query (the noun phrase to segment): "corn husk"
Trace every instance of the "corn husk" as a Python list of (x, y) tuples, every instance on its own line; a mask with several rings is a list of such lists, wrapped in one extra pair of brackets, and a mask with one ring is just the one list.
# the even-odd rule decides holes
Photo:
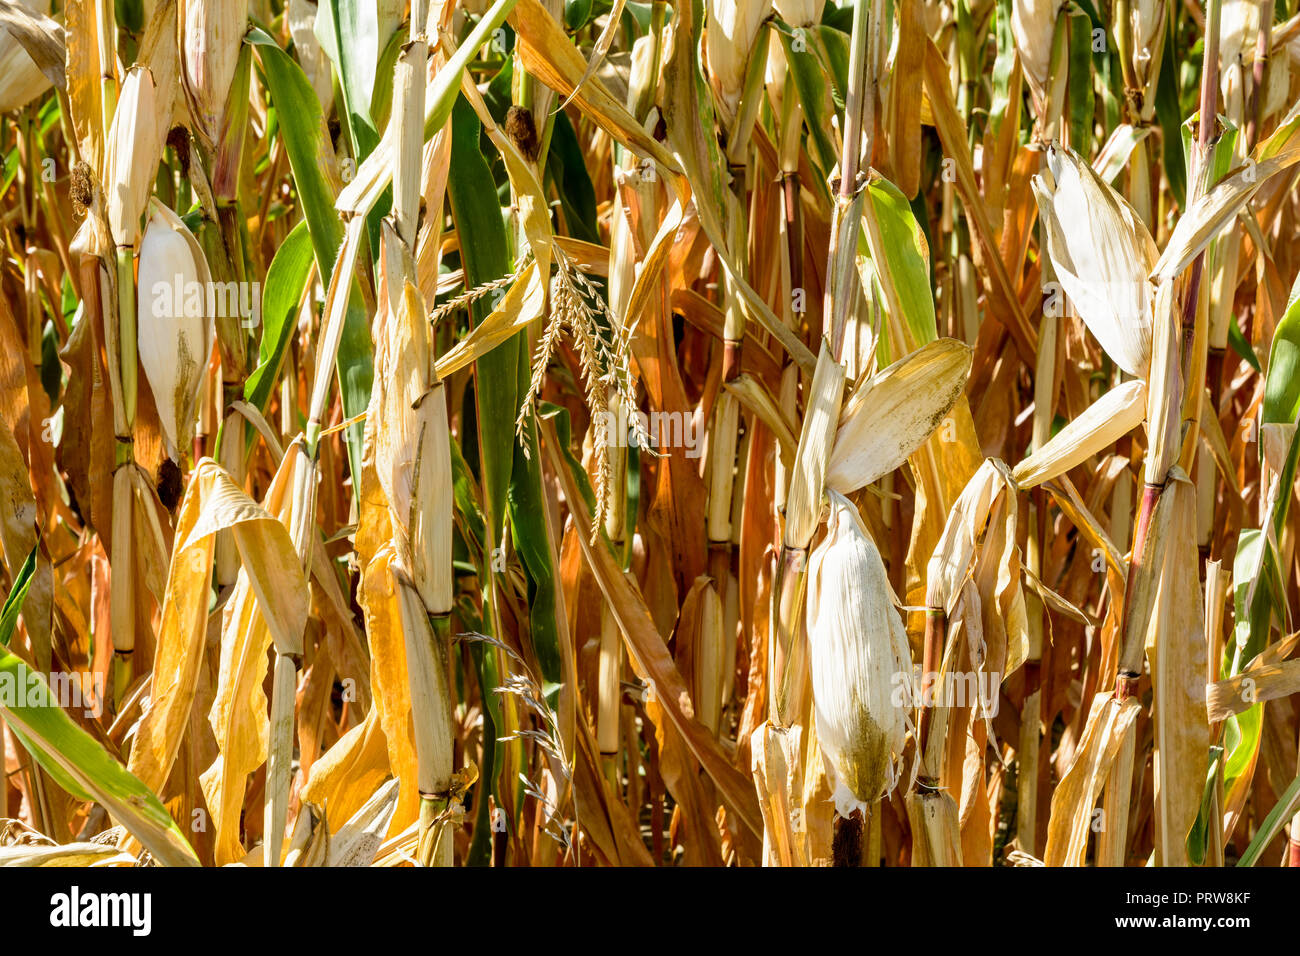
[(1012, 0), (1012, 30), (1023, 71), (1036, 97), (1042, 99), (1048, 82), (1055, 25), (1061, 5), (1060, 0)]
[(826, 480), (826, 486), (846, 495), (897, 469), (933, 434), (961, 395), (971, 368), (972, 350), (962, 342), (947, 338), (936, 340), (882, 370), (857, 389), (844, 406), (830, 458)]
[(832, 490), (826, 537), (810, 558), (806, 617), (818, 738), (836, 777), (835, 801), (841, 816), (890, 792), (898, 781), (898, 761), (907, 731), (912, 665), (905, 630), (879, 553), (851, 502)]
[(771, 10), (771, 0), (719, 0), (708, 5), (706, 10), (705, 51), (711, 80), (726, 120), (734, 116), (738, 107), (744, 85), (749, 58), (760, 28)]
[(1255, 0), (1224, 0), (1221, 11), (1219, 47), (1221, 64), (1225, 67), (1230, 63), (1249, 64), (1254, 60), (1260, 21), (1260, 4)]
[(167, 117), (163, 116), (153, 74), (147, 68), (135, 67), (127, 73), (114, 115), (107, 143), (103, 181), (105, 187), (107, 217), (114, 242), (119, 246), (134, 246), (140, 237), (140, 221), (155, 181), (167, 133)]
[(821, 500), (829, 457), (842, 404), (845, 369), (834, 358), (828, 346), (823, 342), (809, 392), (808, 404), (804, 416), (786, 505), (784, 543), (788, 548), (806, 548), (814, 535), (820, 518)]
[(1140, 379), (1120, 384), (1106, 393), (1054, 436), (1013, 468), (1013, 478), (1021, 489), (1028, 489), (1060, 475), (1111, 445), (1141, 423), (1146, 415), (1147, 385)]
[(1053, 146), (1048, 150), (1044, 171), (1032, 181), (1046, 235), (1049, 254), (1061, 285), (1090, 331), (1113, 361), (1130, 374), (1145, 379), (1151, 355), (1152, 292), (1147, 279), (1159, 259), (1156, 245), (1135, 210), (1081, 158), (1068, 148)]
[(233, 80), (248, 19), (248, 0), (182, 0), (179, 6), (178, 29), (182, 68), (181, 79), (195, 128), (201, 139), (211, 147), (219, 137), (229, 91)]
[(1167, 5), (1159, 0), (1136, 0), (1131, 7), (1131, 23), (1134, 41), (1134, 59), (1139, 64), (1150, 62), (1158, 63), (1160, 52), (1158, 45), (1166, 15)]
[(1004, 463), (997, 459), (987, 459), (968, 482), (950, 511), (942, 535), (929, 561), (926, 577), (927, 585), (927, 605), (951, 616), (976, 556), (976, 548), (981, 539), (990, 514), (1001, 496), (1013, 487), (1009, 472)]
[(175, 462), (189, 445), (194, 430), (197, 403), (213, 339), (212, 316), (207, 314), (206, 292), (211, 277), (199, 243), (176, 214), (156, 200), (141, 243), (137, 303), (138, 355), (157, 407), (167, 452)]
[[(0, 113), (5, 113), (22, 108), (49, 89), (52, 85), (51, 81), (40, 69), (31, 56), (9, 30), (0, 27)], [(40, 4), (25, 0), (15, 0), (20, 5), (38, 13), (49, 12), (49, 3)]]
[(315, 25), (318, 14), (318, 4), (310, 0), (289, 0), (287, 7), (287, 17), (296, 55), (316, 94), (324, 114), (328, 116), (333, 100), (332, 68), (315, 33)]
[(812, 25), (819, 21), (824, 4), (819, 0), (775, 0), (773, 5), (778, 15), (788, 24), (794, 28)]

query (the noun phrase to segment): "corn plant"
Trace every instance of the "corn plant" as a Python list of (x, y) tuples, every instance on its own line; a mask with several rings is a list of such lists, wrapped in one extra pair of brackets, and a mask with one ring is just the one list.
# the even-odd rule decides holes
[(1300, 552), (1296, 493), (1300, 441), (1300, 13), (1294, 0), (828, 0), (0, 0), (0, 586), (0, 725), (4, 740), (0, 857), (7, 863), (134, 866), (575, 866), (1300, 865)]

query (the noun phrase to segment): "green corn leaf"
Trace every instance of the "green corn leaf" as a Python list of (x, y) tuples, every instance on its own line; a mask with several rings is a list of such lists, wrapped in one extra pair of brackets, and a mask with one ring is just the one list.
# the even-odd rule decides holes
[[(460, 249), (468, 288), (473, 288), (511, 273), (511, 269), (506, 232), (491, 170), (478, 144), (481, 126), (471, 106), (461, 98), (452, 115), (453, 132), (451, 169), (447, 188), (452, 213), (461, 241)], [(515, 422), (518, 411), (517, 373), (524, 341), (518, 334), (477, 360), (475, 382), (485, 503), (492, 526), (492, 540), (499, 540), (506, 507), (506, 498), (514, 456)], [(470, 308), (476, 325), (483, 321), (491, 311), (491, 296), (478, 299)]]
[(262, 331), (258, 364), (245, 383), (244, 394), (247, 401), (264, 412), (278, 377), (293, 334), (298, 307), (310, 275), (313, 253), (307, 224), (303, 221), (294, 228), (277, 251), (268, 271), (263, 293), (262, 312)]
[(1300, 276), (1291, 291), (1286, 311), (1275, 329), (1270, 351), (1261, 419), (1261, 423), (1293, 423), (1300, 414)]
[(897, 290), (906, 326), (915, 339), (915, 348), (934, 340), (938, 337), (933, 295), (930, 286), (929, 250), (923, 233), (904, 194), (892, 183), (884, 179), (876, 179), (867, 185), (866, 197), (871, 203), (880, 228), (886, 261), (878, 266), (888, 269)]
[(1300, 776), (1297, 776), (1286, 789), (1270, 812), (1261, 823), (1257, 832), (1236, 864), (1240, 867), (1253, 867), (1258, 861), (1263, 852), (1281, 830), (1283, 826), (1300, 806)]

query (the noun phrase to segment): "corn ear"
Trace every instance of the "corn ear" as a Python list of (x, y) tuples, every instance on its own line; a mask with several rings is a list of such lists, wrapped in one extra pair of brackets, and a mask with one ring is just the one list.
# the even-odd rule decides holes
[(751, 53), (763, 22), (771, 11), (771, 0), (718, 0), (706, 6), (705, 53), (713, 87), (723, 111), (724, 121), (730, 126), (740, 102)]
[(182, 83), (196, 131), (208, 148), (214, 148), (220, 134), (228, 96), (233, 81), (248, 20), (248, 0), (180, 0), (178, 20)]
[(891, 791), (899, 777), (897, 763), (907, 732), (912, 665), (906, 635), (880, 555), (849, 499), (831, 490), (827, 536), (810, 557), (807, 608), (807, 628), (818, 739), (835, 773), (837, 810), (846, 818), (855, 804), (868, 804)]
[(197, 402), (211, 350), (213, 336), (212, 321), (207, 309), (206, 293), (210, 286), (210, 274), (200, 245), (177, 215), (156, 199), (152, 202), (153, 214), (146, 227), (141, 243), (138, 280), (140, 293), (137, 297), (138, 356), (156, 403), (167, 452), (175, 462), (189, 446), (194, 430)]
[(114, 241), (119, 247), (134, 246), (140, 237), (139, 221), (147, 203), (153, 186), (167, 131), (167, 118), (161, 115), (159, 96), (152, 73), (144, 67), (135, 67), (127, 73), (108, 137), (103, 180), (106, 193), (107, 218)]

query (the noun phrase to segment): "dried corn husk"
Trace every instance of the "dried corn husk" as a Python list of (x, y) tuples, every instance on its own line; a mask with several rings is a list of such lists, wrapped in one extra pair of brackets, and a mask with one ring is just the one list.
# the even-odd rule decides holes
[(1013, 478), (1021, 489), (1028, 489), (1060, 475), (1111, 445), (1141, 423), (1145, 417), (1147, 388), (1146, 383), (1140, 379), (1124, 383), (1107, 392), (1042, 446), (1013, 468)]
[(851, 501), (831, 490), (827, 536), (810, 557), (807, 622), (817, 734), (837, 778), (835, 800), (843, 817), (855, 806), (868, 803), (891, 791), (899, 778), (897, 763), (907, 731), (912, 667), (907, 638), (879, 552), (867, 533)]
[(103, 180), (106, 193), (107, 217), (114, 242), (119, 246), (134, 246), (140, 236), (139, 220), (153, 188), (167, 133), (167, 117), (163, 116), (153, 75), (147, 68), (134, 67), (127, 74), (113, 119), (107, 145)]
[(155, 400), (168, 454), (176, 461), (189, 443), (194, 431), (196, 407), (213, 338), (212, 316), (208, 314), (205, 294), (211, 280), (207, 264), (198, 242), (176, 214), (156, 199), (141, 243), (137, 306), (138, 355)]
[(1049, 74), (1055, 25), (1061, 5), (1060, 0), (1012, 0), (1012, 30), (1024, 73), (1037, 97), (1041, 99), (1045, 93)]
[[(0, 114), (22, 108), (51, 87), (51, 81), (39, 68), (31, 56), (9, 30), (0, 27)], [(49, 12), (48, 2), (40, 4), (25, 0), (15, 0), (22, 6), (37, 12)]]
[(1145, 379), (1150, 359), (1152, 292), (1147, 280), (1159, 257), (1155, 244), (1136, 211), (1081, 158), (1068, 148), (1053, 146), (1048, 149), (1044, 172), (1032, 180), (1047, 238), (1048, 251), (1058, 279), (1083, 320), (1107, 354), (1128, 373)]
[(1160, 53), (1159, 42), (1162, 35), (1161, 30), (1165, 22), (1167, 5), (1159, 0), (1137, 0), (1132, 5), (1130, 16), (1134, 42), (1134, 58), (1137, 64), (1152, 62), (1157, 63)]
[(804, 416), (786, 506), (785, 545), (790, 548), (807, 548), (819, 523), (823, 487), (836, 424), (839, 420), (844, 388), (845, 369), (834, 358), (829, 347), (823, 342), (810, 389), (807, 407)]
[(773, 6), (780, 17), (788, 24), (793, 27), (800, 27), (807, 26), (817, 23), (820, 19), (823, 3), (819, 0), (775, 0)]
[(709, 4), (706, 9), (705, 50), (711, 79), (726, 119), (735, 116), (744, 85), (749, 58), (760, 28), (771, 10), (771, 0), (718, 0)]
[(998, 459), (987, 459), (968, 482), (950, 511), (942, 535), (928, 563), (927, 576), (927, 605), (951, 616), (976, 556), (976, 546), (982, 537), (990, 514), (1001, 496), (1014, 487), (1007, 466)]
[(931, 436), (961, 395), (971, 368), (972, 350), (961, 341), (946, 338), (936, 340), (882, 370), (857, 389), (844, 406), (829, 463), (826, 486), (846, 495), (895, 470)]
[(248, 0), (180, 0), (178, 26), (182, 68), (182, 83), (196, 131), (210, 147), (218, 140), (229, 91), (233, 80), (248, 19)]
[(1219, 48), (1220, 52), (1220, 63), (1225, 67), (1230, 63), (1248, 64), (1253, 62), (1257, 43), (1260, 17), (1260, 4), (1255, 0), (1224, 0), (1221, 12)]

